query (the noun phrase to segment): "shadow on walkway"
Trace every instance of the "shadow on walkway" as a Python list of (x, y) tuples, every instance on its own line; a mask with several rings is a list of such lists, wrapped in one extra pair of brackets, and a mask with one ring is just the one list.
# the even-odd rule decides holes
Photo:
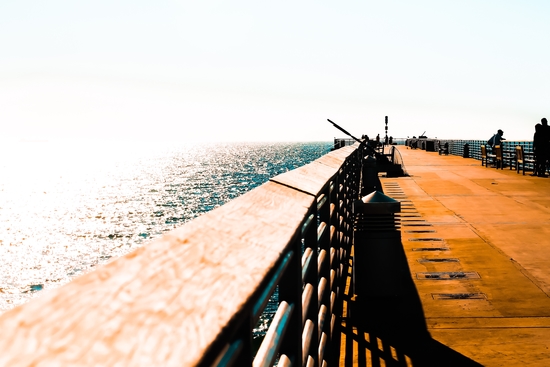
[[(476, 367), (482, 365), (431, 338), (426, 326), (425, 318), (420, 300), (407, 263), (401, 240), (397, 249), (401, 252), (399, 268), (402, 275), (400, 284), (401, 288), (400, 296), (380, 298), (370, 298), (353, 295), (353, 289), (349, 285), (351, 281), (351, 265), (348, 269), (348, 283), (344, 297), (340, 329), (335, 330), (334, 347), (340, 346), (340, 367), (346, 367), (357, 366), (361, 367), (372, 366), (412, 366), (416, 367), (435, 366), (439, 367), (444, 366)], [(357, 282), (363, 281), (357, 278)]]

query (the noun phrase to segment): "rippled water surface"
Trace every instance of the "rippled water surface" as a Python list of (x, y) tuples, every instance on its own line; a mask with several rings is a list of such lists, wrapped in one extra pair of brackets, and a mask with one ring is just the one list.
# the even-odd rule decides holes
[(146, 244), (149, 240), (224, 203), (265, 182), (271, 177), (314, 160), (330, 150), (331, 143), (253, 143), (165, 145), (160, 144), (69, 142), (2, 143), (0, 153), (0, 313), (41, 294), (43, 290), (64, 284), (74, 277)]

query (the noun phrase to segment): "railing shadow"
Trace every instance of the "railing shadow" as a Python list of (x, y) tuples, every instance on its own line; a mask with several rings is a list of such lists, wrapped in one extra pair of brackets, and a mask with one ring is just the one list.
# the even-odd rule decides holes
[[(357, 366), (361, 367), (372, 366), (402, 366), (413, 367), (443, 366), (478, 367), (482, 365), (431, 338), (426, 326), (425, 318), (419, 296), (408, 266), (402, 244), (398, 247), (401, 252), (399, 268), (402, 275), (401, 290), (400, 296), (381, 298), (361, 298), (353, 294), (352, 287), (346, 287), (343, 303), (343, 317), (340, 324), (340, 330), (336, 334), (341, 339), (334, 344), (340, 346), (340, 357), (339, 366), (344, 367)], [(348, 285), (351, 279), (351, 265), (348, 274)]]

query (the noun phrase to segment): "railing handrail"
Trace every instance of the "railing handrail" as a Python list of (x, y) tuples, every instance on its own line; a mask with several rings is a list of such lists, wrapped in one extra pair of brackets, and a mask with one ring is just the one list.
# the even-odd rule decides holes
[[(13, 366), (43, 365), (214, 366), (270, 366), (279, 354), (279, 366), (313, 364), (318, 366), (330, 357), (329, 346), (336, 319), (337, 298), (342, 290), (341, 281), (352, 237), (351, 204), (358, 194), (360, 157), (356, 145), (331, 152), (309, 164), (281, 175), (216, 209), (203, 215), (141, 248), (72, 281), (0, 316), (0, 365)], [(255, 359), (253, 361), (252, 329), (276, 287), (279, 291), (279, 308)]]

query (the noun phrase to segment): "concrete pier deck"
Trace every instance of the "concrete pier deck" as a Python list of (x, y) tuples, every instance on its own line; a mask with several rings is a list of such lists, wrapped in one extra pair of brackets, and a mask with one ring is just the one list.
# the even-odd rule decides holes
[[(486, 168), (477, 160), (399, 147), (410, 177), (381, 178), (385, 194), (402, 202), (401, 242), (404, 256), (399, 268), (402, 275), (399, 297), (363, 299), (353, 293), (351, 278), (344, 305), (340, 332), (341, 366), (550, 366), (550, 179), (517, 174), (515, 170)], [(355, 242), (354, 247), (368, 245)], [(360, 267), (361, 259), (354, 259)]]

